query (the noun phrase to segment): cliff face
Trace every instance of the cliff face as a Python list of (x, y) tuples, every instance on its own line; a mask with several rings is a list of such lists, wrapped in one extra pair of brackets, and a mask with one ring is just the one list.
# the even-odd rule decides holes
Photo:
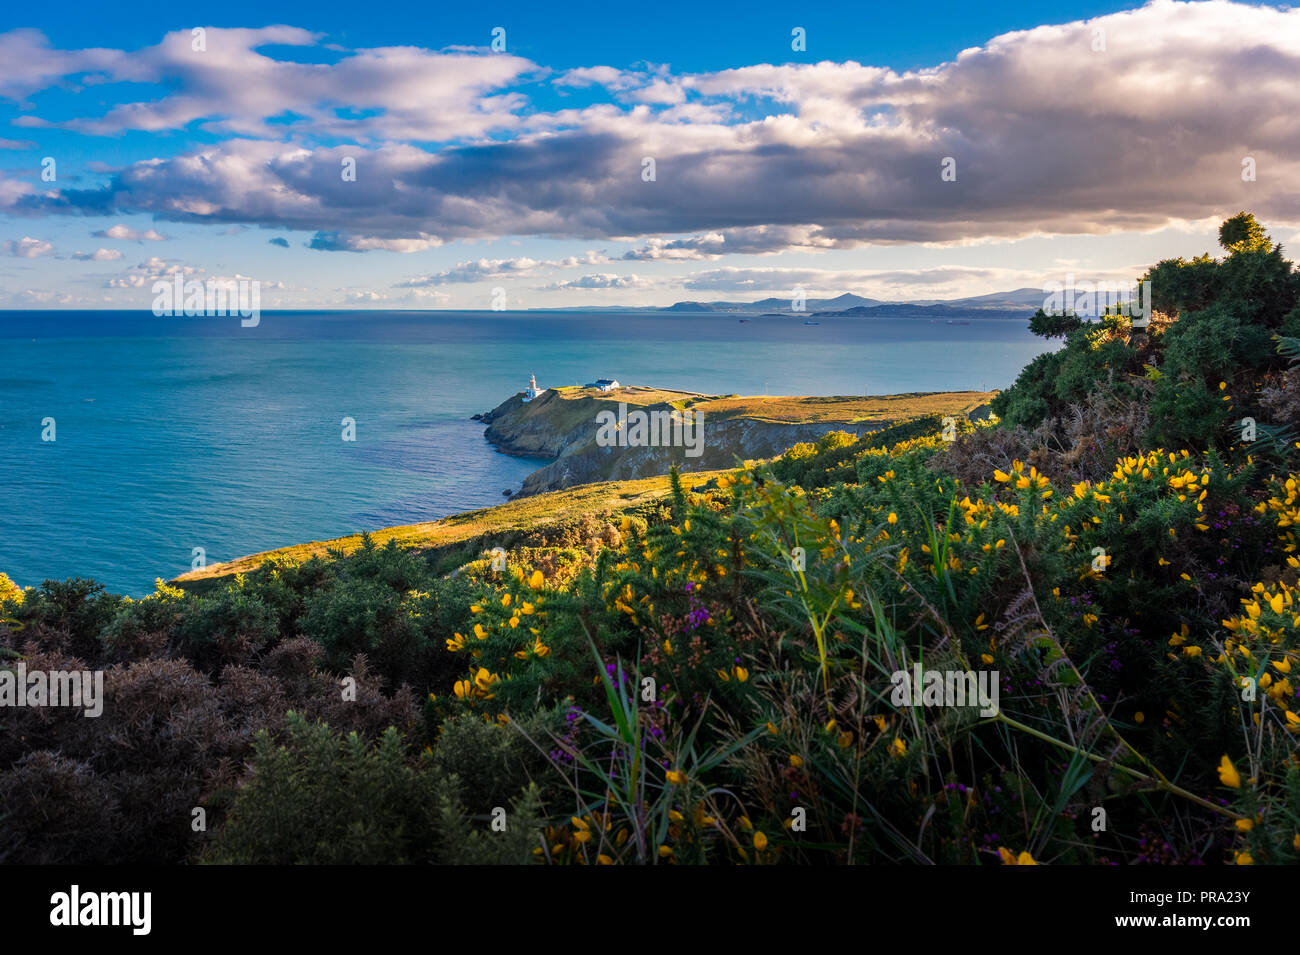
[[(766, 458), (779, 454), (797, 443), (814, 441), (835, 429), (859, 435), (888, 426), (903, 417), (860, 416), (859, 399), (772, 399), (787, 408), (790, 401), (806, 401), (816, 412), (812, 421), (773, 419), (764, 415), (773, 405), (756, 404), (753, 413), (737, 412), (736, 402), (762, 402), (766, 399), (723, 399), (646, 389), (617, 391), (607, 395), (585, 391), (548, 392), (525, 404), (517, 394), (480, 418), (488, 425), (484, 436), (506, 454), (554, 458), (524, 481), (520, 497), (600, 481), (637, 479), (667, 473), (674, 463), (684, 472), (724, 469), (736, 466), (738, 460)], [(683, 442), (700, 448), (698, 456), (688, 455), (684, 446), (601, 446), (597, 441), (600, 412), (618, 415), (621, 402), (630, 412), (669, 412), (686, 406), (703, 414), (701, 442)], [(844, 414), (827, 414), (826, 403), (843, 400)]]
[(860, 434), (879, 429), (880, 423), (819, 423), (792, 425), (743, 418), (709, 422), (706, 417), (702, 454), (689, 457), (683, 447), (600, 447), (594, 441), (594, 427), (588, 427), (571, 441), (557, 460), (526, 477), (520, 494), (527, 495), (598, 481), (627, 480), (667, 473), (675, 463), (683, 472), (716, 470), (736, 467), (739, 460), (765, 458), (777, 455), (799, 442), (813, 441), (833, 429)]
[(488, 427), (485, 432), (487, 439), (502, 452), (519, 456), (557, 458), (584, 436), (594, 440), (596, 414), (607, 407), (617, 411), (617, 401), (593, 397), (566, 398), (554, 390), (549, 390), (526, 404), (518, 393), (480, 418)]

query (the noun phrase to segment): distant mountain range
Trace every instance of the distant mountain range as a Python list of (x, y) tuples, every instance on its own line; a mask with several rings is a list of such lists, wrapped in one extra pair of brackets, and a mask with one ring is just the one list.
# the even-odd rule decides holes
[[(860, 314), (869, 314), (874, 310), (888, 310), (928, 308), (940, 309), (945, 308), (967, 312), (974, 310), (1005, 311), (1035, 310), (1042, 306), (1046, 296), (1042, 289), (1026, 287), (1008, 291), (951, 300), (934, 299), (898, 301), (882, 301), (847, 293), (828, 299), (807, 299), (805, 305), (808, 312)], [(691, 311), (761, 313), (782, 313), (791, 311), (791, 299), (787, 297), (774, 297), (751, 302), (678, 302), (663, 311)]]
[(1008, 312), (1020, 314), (1036, 310), (1044, 304), (1046, 296), (1041, 288), (1024, 287), (1013, 290), (950, 300), (930, 299), (886, 302), (848, 293), (825, 299), (808, 298), (803, 313), (793, 313), (791, 297), (771, 297), (751, 302), (729, 301), (681, 301), (669, 306), (647, 306), (635, 307), (617, 306), (550, 309), (546, 311), (632, 311), (641, 312), (736, 313), (749, 315), (780, 314), (914, 315), (918, 317), (940, 318), (992, 316)]
[[(668, 311), (743, 312), (766, 313), (791, 310), (791, 297), (768, 298), (752, 302), (730, 302), (726, 301), (704, 302), (688, 301), (680, 302), (661, 310)], [(806, 311), (840, 311), (856, 307), (865, 307), (892, 304), (848, 293), (829, 299), (807, 299), (805, 303)]]

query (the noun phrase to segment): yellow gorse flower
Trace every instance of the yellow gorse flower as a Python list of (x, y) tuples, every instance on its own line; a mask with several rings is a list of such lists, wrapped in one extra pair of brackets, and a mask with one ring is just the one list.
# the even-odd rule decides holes
[(1228, 756), (1224, 755), (1217, 769), (1220, 781), (1224, 785), (1235, 789), (1241, 787), (1241, 778), (1238, 772)]
[(1004, 847), (999, 847), (998, 852), (999, 857), (1004, 865), (1038, 865), (1036, 861), (1028, 851), (1022, 851), (1017, 855), (1010, 850)]

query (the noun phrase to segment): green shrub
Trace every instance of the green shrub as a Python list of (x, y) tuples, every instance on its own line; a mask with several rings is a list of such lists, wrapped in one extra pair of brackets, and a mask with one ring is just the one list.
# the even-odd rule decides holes
[(290, 714), (282, 744), (263, 731), (254, 744), (252, 778), (240, 788), (224, 824), (216, 833), (202, 861), (212, 864), (386, 864), (527, 862), (538, 843), (537, 793), (524, 793), (507, 809), (505, 833), (491, 829), (492, 805), (472, 813), (463, 807), (459, 779), (438, 774), (428, 756), (414, 764), (408, 759), (404, 742), (396, 730), (391, 728), (372, 746), (354, 734), (343, 737), (322, 723), (309, 723), (299, 715)]
[(520, 714), (518, 726), (504, 726), (467, 713), (453, 715), (440, 724), (438, 738), (432, 749), (431, 762), (434, 772), (441, 777), (458, 776), (462, 791), (471, 795), (479, 807), (504, 805), (534, 782), (550, 788), (555, 782), (551, 761), (547, 755), (553, 734), (560, 731), (564, 721), (556, 710), (538, 713), (527, 712)]
[(227, 664), (243, 662), (254, 654), (271, 649), (280, 637), (278, 615), (273, 607), (267, 605), (257, 592), (256, 585), (250, 585), (243, 577), (237, 577), (235, 581), (218, 591), (189, 599), (173, 633), (173, 649), (193, 662), (196, 667), (207, 673), (214, 673)]

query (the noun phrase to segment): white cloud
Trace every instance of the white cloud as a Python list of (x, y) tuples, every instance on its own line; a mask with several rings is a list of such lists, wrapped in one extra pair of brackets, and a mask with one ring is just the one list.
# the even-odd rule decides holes
[(178, 262), (166, 260), (152, 255), (147, 260), (129, 268), (121, 276), (110, 278), (106, 283), (106, 288), (135, 289), (151, 286), (155, 281), (179, 274), (184, 277), (194, 276), (207, 273), (203, 268), (184, 265)]
[(588, 274), (572, 280), (557, 282), (541, 287), (541, 290), (561, 290), (626, 289), (651, 289), (657, 284), (652, 280), (645, 277), (634, 275), (621, 275), (609, 273)]
[(646, 81), (643, 74), (628, 72), (607, 66), (594, 66), (567, 70), (555, 78), (554, 83), (559, 86), (567, 86), (580, 88), (599, 86), (612, 90), (627, 90), (641, 85)]
[(161, 241), (167, 238), (152, 228), (142, 231), (135, 230), (123, 224), (118, 224), (92, 233), (93, 237), (118, 240), (141, 241)]
[[(28, 92), (52, 81), (51, 71), (74, 72), (92, 63), (104, 71), (104, 81), (163, 84), (176, 90), (168, 96), (111, 106), (104, 114), (54, 122), (35, 115), (22, 116), (14, 125), (73, 129), (90, 134), (115, 135), (132, 129), (153, 132), (180, 129), (199, 121), (210, 131), (245, 136), (274, 136), (284, 131), (268, 121), (292, 115), (316, 135), (437, 141), (482, 136), (493, 130), (517, 127), (521, 96), (501, 90), (537, 68), (530, 61), (513, 55), (463, 51), (434, 51), (406, 45), (349, 51), (330, 64), (277, 60), (259, 49), (269, 45), (309, 47), (318, 44), (318, 35), (289, 25), (254, 29), (206, 28), (206, 51), (194, 52), (189, 28), (167, 34), (159, 44), (136, 51), (53, 51), (40, 33), (29, 31), (0, 35), (0, 54), (8, 47), (14, 52), (12, 84)], [(44, 78), (24, 81), (22, 63), (33, 62)], [(0, 74), (0, 94), (6, 89), (4, 74)]]
[(394, 287), (405, 288), (424, 288), (449, 284), (466, 283), (522, 276), (546, 269), (564, 269), (607, 262), (602, 254), (589, 252), (580, 257), (572, 256), (555, 260), (538, 260), (527, 257), (520, 257), (509, 259), (483, 259), (461, 262), (452, 268), (436, 273), (417, 276), (399, 283)]
[(23, 258), (32, 259), (52, 253), (54, 249), (53, 245), (47, 241), (25, 236), (18, 240), (5, 240), (0, 248), (5, 254)]
[(333, 232), (335, 233), (318, 232), (311, 241), (310, 247), (316, 250), (361, 252), (379, 250), (407, 254), (426, 250), (442, 245), (442, 240), (424, 233), (408, 237), (388, 238)]
[(0, 98), (22, 102), (30, 94), (49, 87), (70, 76), (114, 69), (126, 64), (127, 56), (122, 50), (91, 49), (76, 51), (61, 51), (52, 49), (43, 34), (33, 29), (18, 29), (0, 35)]

